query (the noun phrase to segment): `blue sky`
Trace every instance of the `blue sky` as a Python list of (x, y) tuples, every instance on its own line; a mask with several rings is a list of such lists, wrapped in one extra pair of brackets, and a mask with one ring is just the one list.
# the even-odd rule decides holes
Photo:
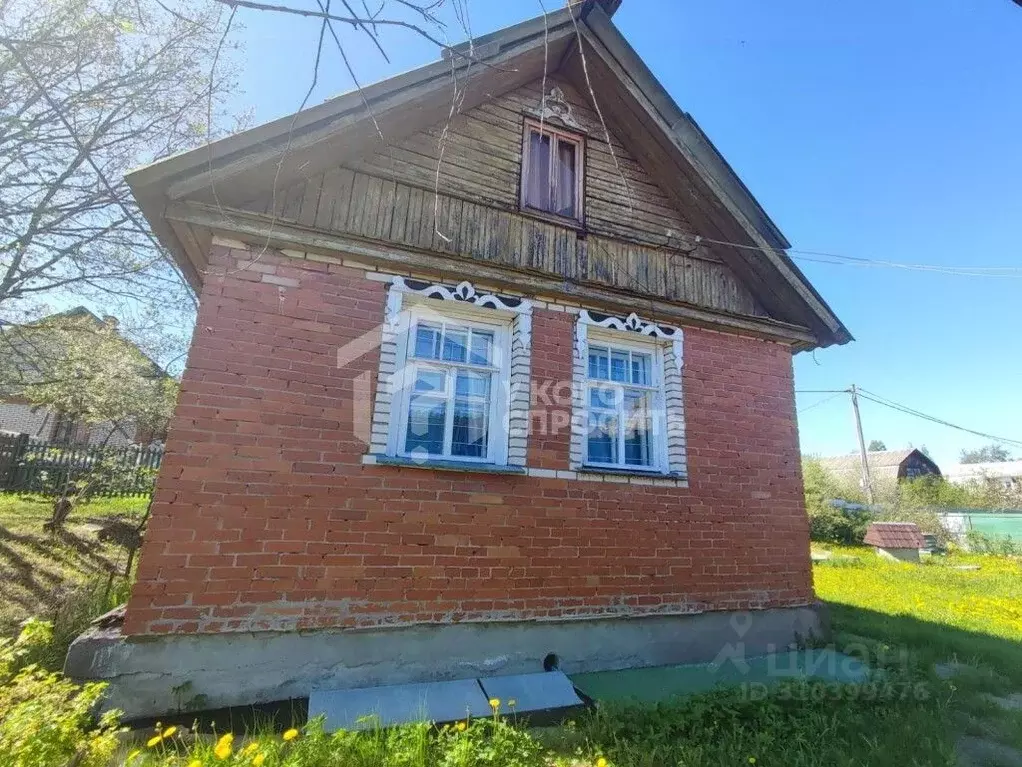
[[(615, 21), (680, 105), (696, 118), (796, 248), (891, 261), (939, 265), (1022, 266), (1022, 9), (1008, 0), (866, 0), (854, 4), (799, 0), (625, 0)], [(922, 411), (977, 430), (1022, 440), (1022, 339), (1020, 335), (1022, 276), (977, 277), (798, 262), (856, 337), (856, 343), (796, 357), (796, 382), (799, 390), (842, 389), (853, 383)], [(253, 110), (255, 123), (295, 111), (309, 86), (318, 30), (316, 21), (242, 10), (237, 15), (242, 73), (236, 108)], [(955, 463), (960, 449), (989, 442), (868, 403), (862, 405), (866, 439), (883, 439), (889, 448), (926, 445), (939, 463)], [(840, 396), (817, 406), (827, 395), (799, 394), (802, 450), (822, 454), (851, 452), (856, 446), (848, 397)], [(360, 81), (371, 82), (436, 59), (436, 48), (407, 33), (385, 33), (389, 64), (361, 37), (345, 29), (342, 38)], [(541, 13), (541, 0), (467, 0), (473, 33), (479, 35)], [(353, 87), (334, 49), (327, 47), (312, 104)], [(452, 43), (465, 36), (450, 12)], [(545, 0), (548, 10), (559, 8), (560, 0)]]

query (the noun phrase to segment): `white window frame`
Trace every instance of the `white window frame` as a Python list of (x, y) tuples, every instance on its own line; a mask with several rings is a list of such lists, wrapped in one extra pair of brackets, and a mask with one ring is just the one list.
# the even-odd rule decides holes
[[(426, 461), (444, 461), (504, 465), (507, 461), (508, 434), (507, 430), (510, 395), (510, 321), (490, 317), (494, 312), (484, 309), (467, 311), (461, 307), (443, 305), (427, 298), (428, 303), (419, 303), (406, 308), (398, 341), (397, 399), (389, 453), (412, 460), (425, 457)], [(455, 393), (451, 390), (453, 377), (449, 370), (485, 371), (491, 374), (486, 454), (481, 457), (451, 455)], [(442, 455), (409, 452), (406, 448), (410, 405), (418, 369), (444, 370), (446, 379), (446, 406), (444, 437), (444, 451)], [(486, 366), (440, 360), (421, 359), (414, 356), (414, 340), (417, 326), (423, 322), (434, 325), (441, 324), (476, 329), (493, 333), (491, 365)]]
[[(585, 140), (583, 135), (562, 130), (545, 122), (526, 117), (524, 124), (522, 162), (520, 185), (520, 206), (522, 210), (567, 221), (580, 222), (584, 221)], [(565, 216), (556, 212), (535, 207), (527, 204), (528, 175), (532, 166), (531, 161), (531, 137), (534, 132), (551, 138), (549, 173), (551, 188), (551, 198), (554, 198), (553, 189), (560, 175), (556, 171), (557, 145), (562, 142), (573, 144), (576, 150), (576, 158), (574, 200), (575, 216)]]
[[(478, 290), (467, 280), (453, 286), (391, 275), (384, 320), (379, 327), (379, 367), (371, 421), (367, 435), (368, 451), (363, 463), (376, 463), (378, 458), (424, 466), (452, 463), (469, 466), (486, 464), (523, 471), (527, 461), (531, 376), (532, 303), (523, 298)], [(445, 320), (495, 331), (493, 366), (497, 371), (491, 384), (491, 420), (485, 461), (474, 456), (434, 456), (410, 455), (406, 451), (408, 407), (411, 394), (406, 363), (409, 351), (410, 331), (419, 316), (434, 321)], [(368, 373), (356, 379), (356, 388), (368, 394)]]
[[(575, 348), (573, 364), (573, 403), (571, 465), (573, 469), (595, 473), (660, 475), (683, 480), (688, 479), (684, 398), (682, 369), (684, 356), (683, 329), (645, 321), (633, 314), (623, 318), (599, 314), (582, 308), (575, 326)], [(651, 448), (653, 458), (649, 466), (635, 466), (624, 463), (624, 454), (620, 454), (620, 463), (606, 463), (589, 460), (589, 436), (590, 386), (603, 381), (589, 378), (589, 344), (652, 354), (654, 402), (653, 434)], [(627, 386), (623, 382), (608, 382)]]
[[(656, 473), (664, 473), (667, 469), (665, 393), (663, 387), (663, 377), (664, 357), (661, 345), (629, 337), (628, 333), (609, 331), (591, 331), (587, 335), (583, 384), (585, 437), (583, 444), (583, 465), (588, 468), (598, 468), (613, 471), (634, 471)], [(649, 391), (652, 395), (652, 410), (650, 444), (651, 462), (646, 465), (626, 464), (624, 452), (625, 430), (623, 421), (619, 423), (618, 448), (619, 462), (611, 463), (592, 460), (589, 455), (589, 418), (591, 406), (590, 392), (595, 387), (616, 389), (622, 392), (626, 389)], [(594, 346), (615, 350), (641, 353), (650, 356), (651, 382), (649, 386), (591, 378), (589, 374), (589, 349)], [(617, 402), (619, 420), (623, 412), (622, 403)]]

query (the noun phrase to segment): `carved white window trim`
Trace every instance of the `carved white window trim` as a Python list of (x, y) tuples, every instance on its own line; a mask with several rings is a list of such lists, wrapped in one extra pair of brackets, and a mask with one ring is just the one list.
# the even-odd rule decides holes
[[(413, 315), (428, 312), (449, 319), (462, 320), (468, 323), (504, 325), (505, 342), (498, 376), (499, 404), (491, 419), (494, 449), (488, 462), (493, 464), (524, 467), (526, 463), (531, 374), (532, 303), (525, 299), (478, 291), (469, 281), (463, 281), (454, 287), (395, 276), (388, 292), (385, 316), (381, 329), (379, 374), (373, 414), (370, 444), (370, 454), (398, 457), (402, 430), (406, 426), (402, 413), (402, 373), (408, 354), (406, 344)], [(445, 459), (472, 464), (471, 460)]]
[[(637, 340), (656, 350), (654, 378), (659, 383), (661, 414), (655, 448), (659, 450), (658, 460), (651, 474), (662, 474), (682, 478), (687, 478), (687, 461), (683, 388), (684, 334), (682, 329), (642, 320), (634, 312), (625, 318), (605, 315), (582, 309), (576, 322), (573, 367), (573, 407), (571, 453), (571, 468), (577, 471), (615, 471), (586, 465), (588, 421), (588, 363), (590, 338), (612, 345), (635, 346)], [(639, 474), (645, 470), (635, 469)]]

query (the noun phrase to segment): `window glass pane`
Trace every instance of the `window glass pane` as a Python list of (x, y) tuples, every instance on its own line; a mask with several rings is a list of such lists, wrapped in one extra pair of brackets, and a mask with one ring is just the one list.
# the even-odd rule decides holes
[(631, 356), (631, 382), (638, 385), (652, 385), (651, 366), (651, 356), (648, 354), (633, 352)]
[(562, 140), (558, 142), (557, 155), (557, 173), (555, 189), (555, 196), (553, 212), (563, 216), (576, 218), (575, 194), (576, 190), (576, 155), (577, 149), (574, 144)]
[(546, 135), (542, 136), (533, 130), (530, 134), (529, 159), (529, 166), (524, 169), (525, 202), (526, 206), (546, 211), (551, 210), (550, 149), (551, 137)]
[(627, 351), (612, 350), (610, 362), (610, 379), (617, 382), (628, 382), (628, 375), (629, 355)]
[(443, 449), (446, 414), (446, 402), (433, 396), (425, 395), (413, 395), (410, 400), (408, 425), (406, 439), (406, 452), (411, 453), (426, 453), (430, 455), (442, 455)]
[(480, 331), (472, 329), (471, 342), (470, 363), (480, 365), (490, 365), (492, 357), (493, 332)]
[(651, 458), (652, 452), (651, 447), (652, 441), (650, 403), (650, 394), (646, 392), (631, 391), (625, 390), (624, 395), (625, 421), (624, 428), (624, 464), (631, 466), (650, 466), (652, 462)]
[(615, 409), (617, 400), (617, 394), (618, 390), (612, 387), (592, 387), (590, 390), (590, 407), (601, 409)]
[(618, 463), (617, 436), (618, 423), (616, 415), (602, 412), (589, 411), (588, 447), (588, 461), (594, 463), (603, 463), (614, 464)]
[(459, 372), (457, 376), (456, 389), (456, 393), (459, 398), (463, 397), (488, 398), (489, 394), (490, 380), (491, 375), (471, 372)]
[(446, 375), (443, 371), (418, 369), (416, 373), (414, 388), (416, 392), (424, 392), (443, 393), (446, 388)]
[(442, 359), (447, 361), (460, 362), (465, 362), (467, 357), (467, 348), (468, 332), (466, 328), (447, 327), (444, 334)]
[(466, 401), (460, 399), (456, 401), (453, 422), (452, 449), (452, 456), (484, 458), (487, 454), (488, 420), (489, 405), (484, 402)]
[(590, 347), (589, 352), (589, 378), (600, 380), (609, 380), (608, 354), (608, 350), (600, 347)]
[(440, 327), (433, 325), (424, 323), (420, 323), (416, 328), (415, 342), (414, 347), (414, 356), (419, 358), (430, 359), (439, 359), (441, 331)]

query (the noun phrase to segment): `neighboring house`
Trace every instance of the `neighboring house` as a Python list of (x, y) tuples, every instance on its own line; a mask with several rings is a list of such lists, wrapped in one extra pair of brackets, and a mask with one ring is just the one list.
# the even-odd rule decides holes
[[(784, 252), (787, 241), (691, 118), (677, 106), (609, 20), (616, 3), (587, 3), (551, 14), (475, 40), (472, 67), (458, 55), (138, 171), (128, 179), (154, 229), (200, 293), (198, 320), (125, 625), (79, 638), (67, 659), (69, 674), (110, 680), (110, 702), (137, 716), (182, 706), (179, 688), (209, 707), (305, 696), (312, 690), (539, 671), (554, 664), (569, 672), (713, 659), (730, 641), (756, 653), (817, 632), (794, 403), (792, 357), (800, 351), (849, 342), (849, 333)], [(452, 67), (462, 90), (450, 124)]]
[(112, 317), (101, 318), (82, 306), (68, 311), (49, 316), (31, 324), (3, 327), (0, 331), (0, 350), (6, 361), (0, 369), (0, 436), (25, 434), (37, 441), (67, 446), (101, 445), (120, 447), (136, 444), (148, 444), (163, 437), (132, 424), (107, 422), (88, 424), (71, 414), (59, 412), (49, 407), (33, 404), (26, 391), (31, 384), (45, 378), (48, 358), (62, 353), (48, 326), (62, 320), (93, 322), (98, 325), (118, 321)]
[(948, 481), (958, 484), (965, 484), (976, 481), (983, 482), (993, 482), (1001, 485), (1008, 490), (1022, 490), (1022, 460), (1014, 461), (974, 463), (975, 464), (957, 464), (950, 467), (945, 471), (944, 475)]
[[(930, 475), (941, 476), (941, 471), (937, 464), (918, 449), (906, 449), (902, 450), (867, 452), (867, 462), (869, 467), (871, 480), (875, 483), (890, 483)], [(862, 462), (859, 452), (848, 455), (822, 458), (818, 459), (821, 466), (844, 480), (862, 483)]]

